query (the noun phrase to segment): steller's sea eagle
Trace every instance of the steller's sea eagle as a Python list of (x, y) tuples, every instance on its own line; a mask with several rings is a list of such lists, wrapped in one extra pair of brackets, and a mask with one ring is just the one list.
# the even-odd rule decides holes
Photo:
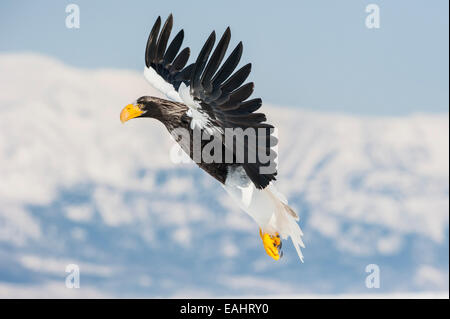
[(191, 49), (187, 48), (180, 50), (184, 36), (183, 29), (168, 43), (173, 23), (171, 14), (160, 31), (162, 18), (158, 17), (150, 33), (146, 47), (144, 75), (151, 85), (165, 95), (166, 99), (148, 96), (141, 97), (123, 109), (120, 115), (121, 122), (134, 118), (153, 118), (162, 122), (184, 151), (206, 172), (219, 181), (239, 206), (253, 218), (260, 228), (259, 232), (268, 255), (277, 260), (282, 256), (281, 239), (291, 238), (299, 257), (303, 262), (303, 256), (299, 247), (304, 247), (301, 230), (298, 224), (298, 216), (288, 205), (286, 198), (275, 189), (274, 183), (277, 172), (275, 163), (276, 153), (273, 149), (278, 141), (274, 134), (274, 127), (266, 122), (266, 116), (262, 113), (254, 113), (263, 105), (260, 98), (248, 99), (253, 91), (254, 83), (243, 84), (251, 71), (251, 64), (247, 64), (235, 71), (242, 54), (243, 47), (241, 41), (223, 62), (231, 37), (230, 28), (226, 30), (213, 51), (216, 36), (214, 30), (209, 36), (194, 63), (187, 65)]

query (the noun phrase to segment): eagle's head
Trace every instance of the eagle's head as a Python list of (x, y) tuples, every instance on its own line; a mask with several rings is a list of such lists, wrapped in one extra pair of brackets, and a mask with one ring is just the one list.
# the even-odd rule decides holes
[(143, 117), (154, 117), (156, 112), (157, 112), (158, 108), (157, 98), (149, 96), (143, 96), (139, 98), (133, 103), (129, 104), (123, 108), (120, 114), (120, 119), (122, 123), (134, 118)]

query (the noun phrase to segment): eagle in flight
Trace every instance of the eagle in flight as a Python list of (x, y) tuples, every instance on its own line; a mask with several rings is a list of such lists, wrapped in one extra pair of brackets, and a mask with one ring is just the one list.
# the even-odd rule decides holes
[(255, 86), (252, 82), (244, 84), (251, 70), (251, 63), (247, 64), (235, 71), (242, 54), (243, 46), (241, 41), (223, 62), (231, 37), (229, 26), (214, 48), (216, 36), (214, 31), (210, 34), (194, 63), (188, 64), (190, 49), (186, 47), (180, 51), (184, 36), (184, 30), (179, 31), (168, 45), (174, 19), (170, 14), (161, 30), (161, 18), (158, 17), (150, 33), (146, 46), (144, 75), (150, 84), (164, 95), (165, 99), (149, 96), (142, 96), (132, 103), (124, 107), (120, 115), (120, 121), (125, 122), (134, 118), (153, 118), (162, 122), (183, 151), (201, 168), (221, 183), (225, 189), (241, 208), (251, 216), (259, 226), (259, 231), (265, 250), (275, 261), (282, 257), (281, 240), (290, 237), (301, 261), (303, 257), (300, 247), (304, 247), (301, 230), (298, 224), (298, 216), (288, 205), (286, 198), (276, 190), (274, 183), (277, 173), (275, 160), (277, 155), (273, 148), (279, 140), (274, 136), (274, 127), (266, 122), (266, 116), (262, 113), (256, 113), (263, 103), (260, 98), (249, 99)]

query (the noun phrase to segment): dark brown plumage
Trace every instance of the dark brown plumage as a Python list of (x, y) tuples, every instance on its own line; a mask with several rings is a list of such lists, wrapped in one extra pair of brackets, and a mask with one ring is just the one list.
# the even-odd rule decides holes
[[(138, 99), (137, 102), (145, 113), (139, 118), (154, 118), (162, 123), (184, 151), (194, 160), (194, 147), (193, 138), (194, 132), (190, 126), (192, 119), (185, 114), (188, 108), (185, 104), (171, 101), (155, 97), (146, 96)], [(226, 178), (229, 166), (238, 166), (238, 163), (225, 163), (225, 145), (222, 145), (222, 157), (220, 163), (207, 163), (203, 161), (196, 162), (197, 165), (221, 183), (225, 183)], [(189, 144), (187, 145), (182, 143), (182, 136), (178, 136), (179, 128), (189, 132)], [(201, 140), (200, 153), (211, 140)]]

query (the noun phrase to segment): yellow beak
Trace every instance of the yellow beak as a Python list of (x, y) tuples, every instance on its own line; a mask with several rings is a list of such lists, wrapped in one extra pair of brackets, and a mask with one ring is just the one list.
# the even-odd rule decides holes
[(120, 119), (122, 123), (123, 123), (133, 118), (135, 118), (141, 115), (143, 112), (140, 107), (140, 105), (128, 104), (127, 106), (123, 108), (120, 114)]

